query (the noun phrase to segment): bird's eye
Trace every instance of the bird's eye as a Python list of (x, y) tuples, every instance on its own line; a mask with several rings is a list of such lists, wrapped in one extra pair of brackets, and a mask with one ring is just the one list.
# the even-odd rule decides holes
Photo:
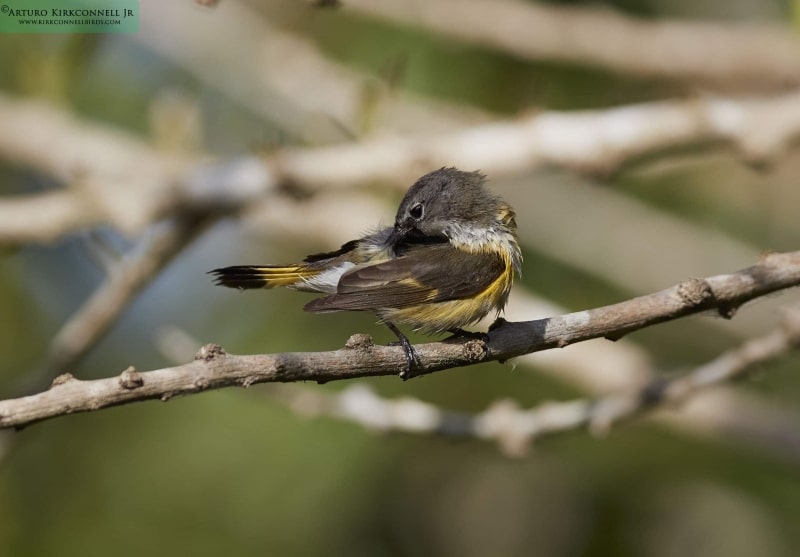
[(424, 212), (424, 206), (420, 203), (416, 203), (409, 211), (409, 215), (413, 218), (417, 220), (422, 219)]

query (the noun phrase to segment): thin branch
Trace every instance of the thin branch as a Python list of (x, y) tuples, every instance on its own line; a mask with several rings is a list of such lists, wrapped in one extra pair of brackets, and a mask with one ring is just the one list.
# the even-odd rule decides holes
[(800, 311), (795, 307), (786, 314), (783, 324), (767, 335), (749, 341), (719, 356), (705, 365), (671, 379), (653, 378), (644, 386), (599, 398), (547, 403), (525, 410), (512, 400), (496, 401), (487, 410), (476, 414), (449, 411), (432, 404), (407, 397), (387, 399), (378, 395), (368, 385), (356, 384), (334, 395), (306, 389), (290, 389), (286, 386), (269, 393), (299, 414), (313, 417), (325, 416), (358, 424), (372, 431), (443, 435), (497, 441), (507, 453), (515, 455), (523, 454), (532, 441), (546, 435), (568, 432), (587, 427), (595, 434), (606, 434), (612, 425), (642, 413), (680, 404), (711, 388), (731, 381), (751, 371), (755, 366), (769, 362), (800, 346)]
[(107, 278), (61, 328), (52, 341), (44, 363), (34, 375), (35, 379), (26, 378), (26, 385), (49, 383), (58, 373), (62, 372), (80, 360), (106, 333), (139, 292), (187, 245), (204, 229), (205, 220), (193, 215), (184, 215), (156, 225), (140, 240), (138, 244), (111, 269)]
[[(794, 462), (800, 461), (800, 436), (795, 426), (798, 418), (791, 409), (777, 405), (760, 393), (732, 388), (719, 388), (696, 397), (678, 413), (658, 416), (659, 422), (674, 431), (693, 437), (723, 437), (738, 447), (748, 447)], [(354, 190), (323, 193), (301, 201), (279, 198), (256, 204), (244, 216), (242, 226), (274, 241), (282, 238), (303, 238), (317, 246), (334, 249), (375, 222), (375, 215), (383, 215), (387, 208)], [(745, 261), (757, 259), (758, 250), (754, 248), (737, 249), (738, 244), (711, 230), (699, 230), (687, 236), (665, 221), (665, 215), (648, 214), (644, 207), (631, 206), (629, 200), (610, 212), (628, 218), (641, 212), (639, 227), (647, 242), (662, 246), (659, 252), (678, 262), (677, 268), (668, 268), (656, 257), (641, 250), (636, 254), (647, 270), (628, 265), (624, 283), (641, 293), (658, 289), (667, 281), (678, 280), (696, 267), (704, 274), (713, 274), (716, 269), (735, 268)], [(600, 342), (582, 343), (565, 350), (552, 350), (519, 357), (514, 360), (515, 369), (549, 376), (554, 380), (585, 392), (590, 397), (621, 391), (647, 382), (660, 371), (643, 349), (632, 340), (624, 339), (613, 343)], [(613, 189), (592, 187), (575, 192), (567, 175), (553, 178), (538, 175), (492, 182), (517, 207), (536, 204), (546, 207), (570, 206), (582, 217), (570, 225), (571, 235), (552, 235), (563, 223), (548, 220), (549, 212), (538, 211), (536, 219), (519, 220), (520, 232), (529, 246), (535, 228), (556, 244), (566, 236), (578, 235), (618, 265), (625, 267), (615, 250), (604, 250), (605, 245), (626, 246), (626, 239), (609, 231), (586, 215), (599, 207), (600, 213), (609, 214), (606, 196), (619, 196)], [(760, 334), (774, 323), (775, 314), (800, 294), (800, 289), (763, 299), (747, 308), (747, 319), (705, 319), (694, 325), (726, 331), (742, 338), (751, 338)], [(519, 321), (565, 313), (563, 309), (517, 284), (504, 313), (508, 320)], [(177, 364), (189, 360), (201, 342), (188, 340), (185, 335), (170, 334), (168, 338), (159, 336), (162, 351), (170, 362)], [(289, 217), (299, 211), (310, 218), (301, 223)], [(318, 389), (303, 389), (303, 400), (309, 399)], [(582, 208), (580, 202), (587, 194), (592, 200)], [(538, 248), (550, 248), (549, 242), (538, 241)], [(331, 214), (340, 216), (335, 227), (330, 218)], [(559, 193), (565, 194), (560, 203), (552, 198)], [(676, 236), (670, 244), (659, 237)], [(480, 327), (485, 330), (492, 321), (488, 318)], [(639, 249), (631, 243), (621, 251)], [(660, 269), (661, 281), (653, 279)], [(542, 219), (551, 226), (539, 226)], [(621, 278), (617, 269), (613, 278)]]
[[(512, 120), (491, 122), (448, 132), (380, 138), (325, 147), (281, 149), (264, 159), (265, 190), (286, 183), (314, 190), (326, 186), (349, 187), (378, 180), (405, 186), (422, 172), (444, 165), (481, 169), (490, 174), (506, 174), (526, 169), (557, 166), (579, 171), (608, 173), (637, 158), (677, 147), (704, 144), (719, 144), (734, 147), (748, 163), (768, 163), (783, 155), (800, 133), (800, 91), (784, 95), (743, 100), (715, 97), (645, 103), (602, 110), (565, 112), (547, 111)], [(191, 180), (183, 183), (183, 190), (191, 189)]]
[[(57, 177), (69, 176), (71, 169), (82, 168), (82, 186), (78, 189), (0, 200), (0, 245), (48, 241), (86, 226), (108, 223), (127, 233), (138, 233), (165, 213), (188, 204), (198, 208), (240, 207), (275, 190), (278, 185), (290, 184), (311, 190), (327, 187), (348, 187), (378, 181), (405, 187), (419, 175), (435, 167), (452, 165), (498, 175), (551, 165), (586, 171), (607, 172), (633, 159), (674, 147), (707, 143), (729, 144), (739, 149), (747, 160), (763, 162), (781, 156), (800, 132), (800, 92), (782, 96), (740, 101), (718, 98), (643, 104), (608, 110), (563, 113), (551, 112), (439, 134), (384, 138), (327, 147), (282, 149), (266, 157), (246, 157), (214, 165), (198, 165), (198, 160), (165, 158), (125, 134), (86, 124), (46, 104), (14, 101), (0, 95), (0, 157), (22, 161)], [(100, 167), (92, 166), (95, 161), (105, 161)], [(51, 225), (51, 217), (57, 219), (58, 226)]]
[(440, 34), (497, 49), (522, 58), (590, 65), (637, 77), (681, 80), (699, 84), (753, 89), (780, 88), (800, 84), (800, 42), (790, 28), (776, 25), (699, 22), (660, 19), (653, 21), (633, 18), (605, 9), (557, 6), (542, 2), (535, 3), (510, 0), (434, 0), (423, 2), (397, 2), (393, 0), (349, 0), (343, 3), (345, 9), (355, 10), (375, 17), (423, 27)]
[(800, 346), (800, 313), (794, 308), (787, 312), (781, 326), (764, 336), (750, 340), (689, 372), (670, 379), (654, 378), (644, 386), (592, 400), (579, 400), (563, 403), (552, 403), (526, 410), (519, 410), (508, 402), (500, 404), (475, 417), (474, 432), (478, 437), (498, 440), (508, 450), (517, 451), (524, 448), (529, 442), (542, 436), (587, 427), (595, 434), (606, 434), (614, 424), (643, 413), (680, 404), (708, 389), (736, 379), (751, 371), (754, 367), (782, 356)]
[[(758, 246), (730, 233), (643, 201), (612, 187), (604, 187), (596, 181), (562, 173), (551, 175), (538, 173), (492, 183), (516, 207), (569, 207), (570, 215), (579, 216), (569, 223), (569, 234), (553, 234), (564, 226), (563, 211), (532, 210), (534, 218), (518, 218), (520, 239), (525, 248), (558, 261), (570, 268), (582, 271), (623, 289), (633, 295), (650, 292), (661, 287), (667, 281), (677, 281), (690, 273), (700, 276), (714, 273), (717, 269), (735, 268), (756, 258), (760, 250)], [(779, 301), (767, 300), (752, 311), (747, 320), (714, 320), (706, 323), (709, 327), (745, 338), (754, 337), (772, 322), (774, 310)], [(711, 182), (719, 182), (716, 191), (720, 197), (707, 203), (723, 206), (736, 187), (718, 178), (710, 182), (706, 176), (697, 183), (713, 187)], [(787, 183), (785, 188), (776, 185), (781, 178), (773, 174), (768, 178), (759, 176), (775, 186), (774, 191), (780, 191), (778, 203), (791, 203), (793, 186)], [(792, 234), (775, 222), (777, 211), (772, 211), (769, 218), (777, 230), (784, 230), (787, 238)], [(749, 190), (763, 187), (758, 178), (747, 185)], [(683, 192), (694, 185), (684, 181), (680, 187)], [(615, 222), (624, 222), (626, 226), (608, 226)]]
[[(256, 8), (242, 2), (230, 1), (225, 3), (225, 9), (216, 11), (212, 17), (181, 2), (166, 3), (157, 11), (142, 11), (140, 31), (132, 39), (181, 67), (200, 81), (246, 107), (251, 112), (280, 127), (284, 134), (316, 144), (340, 141), (349, 134), (363, 132), (365, 117), (381, 130), (401, 132), (454, 129), (489, 117), (477, 109), (413, 95), (404, 91), (389, 91), (389, 86), (377, 78), (326, 57), (308, 37), (288, 32), (278, 25), (286, 11), (280, 4), (263, 2)], [(213, 29), (235, 29), (236, 33), (218, 33)]]
[[(393, 375), (406, 368), (405, 354), (399, 346), (375, 346), (369, 336), (358, 334), (351, 337), (344, 348), (335, 351), (239, 356), (225, 353), (218, 345), (207, 345), (200, 350), (193, 362), (180, 366), (140, 373), (129, 367), (118, 377), (82, 382), (67, 374), (59, 376), (50, 390), (26, 397), (0, 402), (0, 427), (18, 427), (64, 414), (87, 411), (149, 399), (167, 400), (175, 396), (231, 386), (249, 386), (256, 383), (310, 381), (323, 382), (369, 376)], [(731, 274), (713, 276), (705, 279), (689, 279), (669, 289), (609, 306), (533, 321), (503, 324), (489, 333), (486, 341), (473, 339), (463, 342), (437, 342), (415, 346), (421, 361), (421, 374), (490, 361), (504, 361), (520, 355), (601, 337), (616, 339), (638, 329), (699, 312), (713, 309), (730, 318), (740, 305), (751, 299), (800, 284), (800, 252), (766, 254), (756, 265)]]
[(709, 98), (672, 102), (655, 102), (597, 111), (543, 112), (514, 120), (475, 126), (461, 131), (430, 136), (388, 138), (314, 149), (290, 149), (276, 152), (270, 162), (276, 178), (313, 188), (324, 186), (345, 186), (370, 180), (382, 180), (390, 183), (407, 182), (425, 170), (444, 165), (481, 169), (491, 176), (551, 166), (606, 174), (635, 159), (675, 147), (702, 144), (726, 144), (737, 148), (747, 161), (765, 163), (783, 154), (800, 131), (800, 92), (769, 99), (739, 100)]
[[(800, 463), (800, 436), (795, 426), (798, 417), (792, 410), (775, 404), (766, 397), (740, 389), (720, 387), (692, 397), (691, 403), (682, 407), (680, 413), (658, 414), (658, 421), (673, 430), (694, 437), (724, 437), (737, 447), (753, 447), (762, 452)], [(615, 342), (578, 343), (567, 350), (551, 350), (514, 358), (515, 369), (548, 376), (557, 381), (586, 392), (589, 397), (625, 391), (633, 386), (643, 385), (662, 373), (640, 347), (631, 340), (625, 339)], [(264, 391), (278, 402), (294, 407), (295, 401), (310, 413), (332, 415), (327, 411), (340, 403), (329, 400), (327, 394), (318, 389), (289, 385), (274, 384)], [(201, 342), (185, 331), (174, 327), (168, 327), (156, 332), (154, 340), (164, 358), (176, 365), (191, 360)], [(564, 313), (562, 309), (541, 299), (517, 285), (506, 309), (506, 316), (516, 320)], [(752, 321), (755, 310), (760, 310), (767, 300), (762, 298), (756, 306), (748, 308), (747, 320), (704, 320), (704, 324)], [(413, 415), (409, 417), (397, 416), (398, 420), (414, 423), (419, 419)], [(784, 310), (772, 307), (772, 324), (776, 313)], [(791, 294), (785, 293), (774, 302), (788, 299)], [(356, 396), (354, 403), (359, 402), (358, 386), (354, 386)], [(416, 412), (411, 404), (403, 411)], [(337, 245), (329, 230), (328, 240)], [(492, 322), (487, 319), (483, 324), (484, 330)], [(311, 203), (322, 202), (316, 196)], [(448, 424), (454, 421), (447, 417)]]
[(178, 207), (172, 184), (201, 160), (162, 154), (134, 135), (111, 126), (86, 122), (68, 111), (42, 101), (20, 100), (0, 94), (0, 158), (35, 170), (69, 186), (65, 189), (29, 195), (3, 196), (0, 200), (0, 246), (50, 242), (66, 234), (99, 224), (109, 224), (124, 234), (133, 236), (142, 233), (147, 227)]

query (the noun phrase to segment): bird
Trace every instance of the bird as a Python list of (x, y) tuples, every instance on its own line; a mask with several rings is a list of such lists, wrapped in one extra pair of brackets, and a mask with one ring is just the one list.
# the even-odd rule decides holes
[(522, 256), (518, 238), (515, 211), (502, 198), (487, 189), (485, 175), (478, 171), (463, 171), (453, 167), (444, 167), (421, 176), (407, 191), (398, 208), (393, 226), (379, 228), (344, 244), (338, 250), (308, 255), (300, 263), (232, 266), (210, 270), (217, 285), (241, 289), (253, 289), (282, 287), (325, 295), (307, 302), (303, 309), (313, 313), (348, 311), (372, 311), (396, 336), (405, 353), (407, 367), (400, 374), (405, 380), (421, 367), (418, 355), (398, 325), (409, 326), (412, 330), (431, 335), (449, 332), (456, 336), (473, 335), (463, 329), (495, 311), (498, 318), (506, 303), (515, 275), (521, 275)]

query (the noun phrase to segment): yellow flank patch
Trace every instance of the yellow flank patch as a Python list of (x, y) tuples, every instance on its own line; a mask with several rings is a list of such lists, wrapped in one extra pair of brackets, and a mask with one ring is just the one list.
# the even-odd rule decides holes
[(500, 311), (505, 304), (513, 281), (513, 268), (508, 260), (505, 270), (484, 290), (471, 298), (459, 299), (433, 303), (425, 303), (403, 308), (393, 308), (380, 311), (380, 318), (391, 322), (410, 325), (415, 330), (420, 330), (427, 333), (438, 333), (466, 326), (476, 322), (493, 310)]

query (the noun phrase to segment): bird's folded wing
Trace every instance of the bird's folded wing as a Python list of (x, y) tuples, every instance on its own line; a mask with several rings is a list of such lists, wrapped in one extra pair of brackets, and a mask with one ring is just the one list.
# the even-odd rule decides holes
[(384, 308), (403, 308), (427, 302), (439, 302), (448, 300), (468, 298), (485, 290), (506, 270), (503, 258), (496, 253), (471, 253), (448, 245), (428, 246), (411, 251), (401, 257), (378, 264), (357, 267), (342, 275), (335, 294), (313, 300), (303, 308), (308, 311), (315, 312), (351, 310), (372, 310)]

